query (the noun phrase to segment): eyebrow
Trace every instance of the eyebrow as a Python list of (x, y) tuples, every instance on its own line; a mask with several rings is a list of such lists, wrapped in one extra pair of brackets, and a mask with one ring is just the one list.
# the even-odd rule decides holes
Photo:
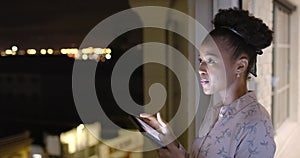
[[(219, 56), (214, 53), (208, 53), (203, 56), (210, 56), (217, 57)], [(200, 53), (198, 57), (200, 58)]]
[(217, 57), (219, 56), (213, 53), (208, 53), (203, 56), (212, 56)]

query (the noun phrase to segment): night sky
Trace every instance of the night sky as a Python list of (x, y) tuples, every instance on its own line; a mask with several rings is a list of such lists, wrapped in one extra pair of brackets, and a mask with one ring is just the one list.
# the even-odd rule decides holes
[(10, 48), (14, 44), (24, 49), (32, 47), (36, 48), (39, 47), (71, 47), (71, 46), (75, 47), (79, 45), (83, 38), (97, 23), (113, 14), (125, 9), (129, 8), (128, 2), (123, 0), (28, 0), (24, 1), (20, 0), (12, 0), (8, 1), (0, 2), (1, 9), (0, 20), (0, 49)]
[[(43, 145), (43, 136), (45, 133), (52, 134), (58, 134), (77, 126), (81, 121), (77, 114), (72, 95), (72, 69), (74, 60), (65, 56), (43, 56), (18, 56), (0, 57), (0, 123), (1, 127), (0, 134), (0, 138), (13, 134), (20, 133), (26, 130), (30, 131), (35, 144), (39, 144)], [(115, 13), (129, 8), (128, 2), (121, 0), (31, 0), (9, 0), (11, 1), (0, 1), (0, 51), (11, 48), (12, 45), (16, 45), (21, 49), (36, 48), (34, 49), (47, 48), (60, 49), (64, 47), (78, 47), (85, 36), (91, 29), (105, 18)], [(98, 64), (100, 73), (96, 74), (96, 82), (97, 93), (106, 94), (106, 98), (102, 99), (103, 105), (107, 105), (117, 115), (113, 116), (117, 121), (123, 119), (117, 116), (124, 114), (121, 110), (112, 108), (116, 105), (110, 94), (110, 79), (111, 71), (118, 57), (127, 49), (141, 41), (141, 30), (131, 32), (126, 33), (110, 44), (113, 52), (114, 58), (107, 62)], [(142, 70), (140, 67), (135, 73), (131, 82), (134, 87), (133, 94), (140, 97), (134, 99), (138, 102), (142, 104), (142, 88), (137, 88), (142, 86)], [(127, 37), (131, 37), (134, 33), (136, 41), (130, 41)], [(126, 46), (121, 48), (121, 45)]]

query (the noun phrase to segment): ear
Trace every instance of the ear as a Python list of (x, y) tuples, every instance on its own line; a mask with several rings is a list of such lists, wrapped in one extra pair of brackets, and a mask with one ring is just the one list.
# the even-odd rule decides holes
[(245, 56), (241, 56), (236, 62), (236, 73), (238, 74), (242, 74), (246, 72), (248, 67), (249, 61), (248, 63), (248, 58)]

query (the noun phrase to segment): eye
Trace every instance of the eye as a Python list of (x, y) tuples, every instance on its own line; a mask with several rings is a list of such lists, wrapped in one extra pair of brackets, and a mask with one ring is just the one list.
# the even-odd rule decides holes
[(217, 62), (211, 58), (208, 58), (207, 61), (208, 64), (213, 64)]

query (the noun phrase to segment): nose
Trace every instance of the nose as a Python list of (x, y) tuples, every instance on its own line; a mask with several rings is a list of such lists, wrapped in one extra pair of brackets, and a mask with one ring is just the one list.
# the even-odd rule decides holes
[(199, 70), (198, 71), (200, 76), (203, 75), (207, 74), (207, 66), (205, 62), (201, 62), (199, 66)]

